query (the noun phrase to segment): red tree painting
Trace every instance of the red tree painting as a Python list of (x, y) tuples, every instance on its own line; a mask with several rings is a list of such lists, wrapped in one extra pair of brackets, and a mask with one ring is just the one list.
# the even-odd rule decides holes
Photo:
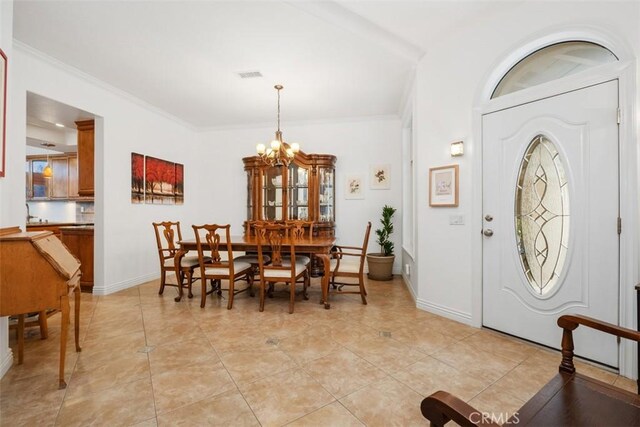
[(175, 163), (175, 186), (174, 190), (175, 198), (175, 204), (183, 204), (184, 200), (184, 165)]
[(184, 165), (136, 153), (131, 153), (131, 185), (132, 203), (162, 204), (183, 204), (184, 200)]
[(146, 156), (146, 199), (147, 203), (158, 204), (175, 204), (174, 190), (176, 182), (175, 163), (152, 157)]
[(131, 153), (131, 199), (132, 203), (144, 203), (144, 156), (140, 154), (136, 153)]

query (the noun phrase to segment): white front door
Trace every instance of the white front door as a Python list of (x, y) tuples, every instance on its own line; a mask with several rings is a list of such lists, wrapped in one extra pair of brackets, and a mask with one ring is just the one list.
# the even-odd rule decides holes
[[(619, 242), (618, 225), (619, 203), (618, 142), (618, 80), (607, 82), (492, 113), (483, 115), (483, 325), (555, 348), (560, 348), (561, 330), (555, 322), (563, 314), (582, 314), (618, 325), (619, 291)], [(615, 337), (578, 327), (575, 336), (576, 354), (614, 367), (618, 367), (618, 345)]]

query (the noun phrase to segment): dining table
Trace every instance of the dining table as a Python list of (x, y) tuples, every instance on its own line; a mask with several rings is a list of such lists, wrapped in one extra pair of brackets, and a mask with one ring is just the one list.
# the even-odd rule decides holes
[[(335, 244), (337, 238), (328, 236), (312, 236), (308, 237), (295, 238), (293, 242), (295, 247), (296, 254), (311, 254), (319, 259), (323, 265), (323, 272), (321, 280), (322, 295), (320, 303), (323, 304), (325, 309), (330, 309), (330, 304), (328, 298), (329, 293), (330, 275), (330, 256), (332, 248)], [(176, 275), (177, 279), (180, 283), (178, 300), (183, 297), (182, 276), (180, 271), (181, 259), (190, 251), (197, 251), (196, 239), (190, 240), (181, 240), (178, 242), (179, 248), (176, 253), (175, 257)], [(237, 252), (252, 252), (257, 253), (258, 249), (258, 242), (256, 236), (242, 235), (230, 237), (232, 251)], [(291, 242), (285, 238), (282, 243), (282, 249), (284, 253), (289, 246)], [(225, 248), (226, 244), (225, 236), (221, 236), (220, 246)], [(263, 242), (262, 246), (268, 248), (269, 245)]]

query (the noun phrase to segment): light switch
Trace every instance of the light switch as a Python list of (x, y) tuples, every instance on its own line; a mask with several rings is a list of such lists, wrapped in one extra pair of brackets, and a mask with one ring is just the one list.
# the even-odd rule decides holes
[(464, 225), (465, 221), (465, 219), (464, 215), (452, 215), (449, 217), (449, 221), (450, 225)]

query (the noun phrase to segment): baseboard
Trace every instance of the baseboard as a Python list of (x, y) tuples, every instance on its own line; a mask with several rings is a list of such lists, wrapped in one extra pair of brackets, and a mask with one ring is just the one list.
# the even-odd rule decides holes
[(152, 273), (145, 275), (123, 281), (103, 287), (94, 286), (93, 291), (93, 295), (107, 295), (135, 286), (145, 283), (149, 281), (157, 279), (160, 277), (158, 273)]
[(12, 350), (9, 346), (7, 349), (7, 353), (3, 360), (0, 363), (0, 378), (2, 378), (11, 367), (13, 363), (13, 352)]
[(405, 285), (413, 299), (414, 303), (417, 303), (417, 296), (415, 293), (411, 283), (407, 278), (408, 277), (404, 274), (401, 275), (403, 276), (401, 276)]
[(431, 313), (439, 315), (468, 325), (473, 326), (471, 314), (463, 312), (444, 306), (426, 301), (426, 300), (418, 298), (417, 301), (417, 308), (427, 311)]

